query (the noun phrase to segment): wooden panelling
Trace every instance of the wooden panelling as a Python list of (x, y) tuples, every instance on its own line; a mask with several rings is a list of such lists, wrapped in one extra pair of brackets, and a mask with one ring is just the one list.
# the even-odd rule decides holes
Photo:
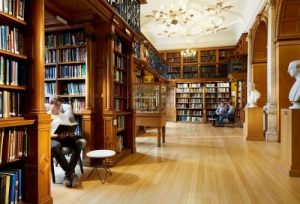
[(262, 21), (261, 20), (258, 26), (254, 35), (253, 55), (253, 59), (254, 63), (256, 61), (260, 62), (265, 61), (266, 63), (267, 57), (267, 25)]
[[(294, 60), (299, 60), (300, 58), (300, 40), (296, 41), (281, 41), (277, 42), (276, 47), (276, 71), (277, 75), (276, 80), (276, 85), (277, 95), (276, 93), (277, 109), (278, 113), (280, 114), (280, 110), (283, 108), (288, 108), (291, 104), (289, 101), (288, 97), (290, 89), (292, 86), (294, 82), (294, 78), (290, 77), (287, 71), (289, 63)], [(277, 119), (277, 123), (280, 128), (280, 115), (279, 115)]]
[(298, 0), (283, 0), (281, 5), (281, 9), (279, 12), (279, 19), (277, 16), (277, 38), (289, 38), (300, 37), (300, 1)]
[(299, 177), (300, 177), (300, 137), (299, 139), (300, 132), (300, 128), (299, 124), (300, 118), (300, 109), (282, 109), (281, 112), (281, 141), (282, 145), (281, 152), (281, 160), (284, 165), (288, 171), (290, 176)]
[(266, 104), (267, 100), (267, 64), (265, 63), (255, 63), (257, 64), (252, 64), (252, 71), (253, 77), (252, 75), (253, 81), (254, 85), (255, 83), (255, 87), (261, 94), (261, 96), (257, 103), (257, 106), (262, 107)]
[(262, 108), (258, 107), (253, 107), (255, 108), (249, 108), (245, 109), (245, 120), (244, 139), (252, 141), (261, 141), (265, 140), (263, 133), (263, 112)]

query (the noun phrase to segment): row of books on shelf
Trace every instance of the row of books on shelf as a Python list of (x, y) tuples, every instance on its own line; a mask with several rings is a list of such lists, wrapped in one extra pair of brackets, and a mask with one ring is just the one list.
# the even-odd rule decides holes
[(182, 98), (178, 98), (177, 101), (177, 103), (189, 103), (189, 99)]
[(176, 88), (176, 93), (189, 93), (189, 88)]
[(176, 93), (176, 98), (189, 98), (190, 96), (190, 94), (188, 93)]
[(0, 84), (4, 85), (10, 85), (17, 86), (24, 85), (25, 83), (25, 69), (26, 69), (25, 65), (17, 61), (6, 58), (2, 56), (0, 56)]
[(202, 87), (200, 88), (193, 88), (193, 87), (189, 89), (190, 91), (190, 93), (196, 93), (203, 92), (203, 88)]
[(180, 67), (168, 67), (168, 72), (180, 72)]
[(70, 103), (72, 106), (74, 112), (85, 110), (85, 98), (73, 98)]
[(206, 93), (206, 98), (230, 98), (230, 92), (224, 93), (218, 93), (214, 92), (216, 93)]
[(86, 48), (84, 47), (78, 47), (76, 48), (59, 49), (58, 52), (58, 62), (78, 62), (85, 61), (86, 59)]
[(123, 43), (121, 38), (117, 36), (115, 36), (114, 39), (114, 50), (119, 51), (117, 52), (123, 53)]
[(123, 83), (123, 72), (118, 70), (114, 70), (114, 81), (117, 82)]
[(183, 77), (184, 79), (193, 78), (198, 78), (201, 76), (196, 73), (183, 73)]
[(202, 87), (202, 84), (200, 83), (185, 83), (181, 84), (179, 83), (175, 86), (178, 88), (198, 88)]
[(181, 75), (177, 73), (168, 73), (167, 75), (168, 79), (176, 79), (180, 78)]
[(24, 52), (24, 48), (23, 46), (24, 42), (24, 38), (23, 34), (20, 33), (18, 28), (9, 26), (7, 25), (1, 25), (0, 28), (0, 49), (3, 50), (18, 54), (23, 54)]
[(25, 0), (0, 0), (0, 12), (2, 12), (12, 16), (20, 20), (24, 20), (25, 12)]
[(84, 78), (86, 75), (86, 66), (85, 64), (82, 64), (78, 65), (71, 65), (73, 66), (68, 65), (64, 66), (60, 66), (60, 77), (65, 78)]
[(71, 95), (85, 95), (86, 92), (85, 83), (77, 83), (71, 82), (64, 85), (64, 94)]
[(228, 82), (218, 82), (216, 83), (206, 83), (205, 86), (208, 87), (230, 87), (230, 83)]
[(56, 86), (57, 86), (55, 82), (51, 82), (53, 83), (45, 83), (44, 88), (45, 96), (56, 95)]
[(76, 31), (69, 31), (61, 33), (55, 34), (47, 34), (45, 37), (45, 46), (48, 48), (54, 48), (57, 46), (64, 46), (79, 45), (83, 45), (86, 43), (86, 39), (85, 34), (83, 31), (79, 31), (75, 30)]
[(10, 91), (2, 90), (0, 92), (0, 118), (19, 117), (21, 117), (22, 116), (21, 95), (19, 92)]
[(121, 57), (114, 55), (114, 66), (120, 69), (124, 70), (125, 66), (125, 59), (122, 57)]
[(203, 121), (203, 117), (201, 116), (177, 116), (177, 121), (184, 122), (198, 122), (202, 123)]
[(214, 88), (216, 87), (211, 88), (212, 87), (206, 87), (206, 92), (209, 93), (225, 93), (230, 92), (230, 88), (228, 87), (229, 88), (223, 87), (217, 87), (219, 89)]
[(56, 50), (45, 50), (45, 63), (48, 64), (52, 63), (56, 63), (57, 59)]
[(45, 69), (45, 79), (48, 80), (53, 80), (57, 78), (57, 68), (54, 66), (46, 66)]
[(125, 91), (123, 86), (121, 85), (119, 85), (115, 84), (114, 87), (114, 96), (121, 97), (123, 96), (123, 92)]
[(0, 170), (0, 203), (3, 204), (9, 203), (10, 204), (15, 204), (22, 201), (23, 195), (23, 172), (21, 169), (15, 168), (7, 168)]
[(4, 128), (0, 129), (0, 165), (18, 160), (22, 157), (27, 156), (28, 150), (28, 138), (27, 131), (26, 127), (22, 127), (16, 128), (18, 127), (15, 127), (11, 128)]
[(119, 132), (120, 131), (124, 131), (125, 129), (125, 116), (117, 116), (117, 131)]
[(199, 110), (195, 111), (191, 111), (193, 110), (189, 111), (191, 110), (178, 110), (177, 113), (177, 115), (183, 115), (198, 116), (202, 116), (202, 111)]
[(198, 67), (196, 66), (184, 66), (183, 69), (184, 72), (193, 72), (198, 71)]

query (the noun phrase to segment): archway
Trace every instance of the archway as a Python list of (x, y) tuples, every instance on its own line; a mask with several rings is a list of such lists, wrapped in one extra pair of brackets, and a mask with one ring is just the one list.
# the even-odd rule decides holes
[(261, 93), (261, 97), (258, 101), (257, 106), (261, 107), (265, 105), (267, 101), (267, 25), (265, 21), (259, 20), (253, 30), (254, 34), (253, 49), (252, 71), (252, 75), (253, 83), (255, 83), (256, 89)]

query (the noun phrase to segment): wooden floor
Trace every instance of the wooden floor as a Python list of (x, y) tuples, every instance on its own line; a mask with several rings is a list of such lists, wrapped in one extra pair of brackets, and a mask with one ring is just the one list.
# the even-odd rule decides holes
[[(201, 203), (205, 204), (214, 203), (226, 204), (245, 203), (265, 204), (276, 203), (287, 203), (291, 204), (300, 203), (300, 178), (289, 178), (287, 174), (279, 165), (280, 144), (271, 142), (247, 142), (243, 140), (243, 128), (219, 128), (204, 124), (188, 124), (168, 123), (166, 130), (166, 143), (160, 147), (156, 146), (155, 130), (148, 132), (143, 136), (137, 138), (137, 153), (133, 154), (111, 169), (113, 173), (107, 180), (106, 184), (102, 184), (95, 173), (87, 180), (86, 178), (91, 168), (85, 168), (85, 173), (81, 176), (82, 188), (78, 189), (69, 189), (59, 184), (52, 184), (52, 192), (54, 203), (72, 204), (76, 203), (133, 204), (166, 204)], [(63, 173), (57, 176), (57, 181), (62, 181)]]

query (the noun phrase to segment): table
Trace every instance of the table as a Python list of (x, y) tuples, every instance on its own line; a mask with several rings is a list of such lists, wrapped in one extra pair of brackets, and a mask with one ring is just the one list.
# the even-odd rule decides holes
[[(115, 155), (116, 153), (115, 151), (109, 150), (94, 150), (87, 153), (86, 156), (95, 159), (99, 159), (101, 160), (100, 165), (94, 165), (92, 170), (89, 174), (87, 178), (89, 178), (93, 171), (96, 170), (98, 176), (102, 184), (104, 184), (106, 180), (107, 174), (112, 175), (112, 173), (107, 163), (107, 161), (106, 159), (111, 157)], [(102, 168), (105, 170), (105, 175), (103, 180), (101, 176), (98, 172), (98, 171), (97, 167)]]
[(161, 145), (161, 139), (164, 144), (165, 142), (165, 132), (166, 120), (166, 116), (167, 115), (158, 113), (159, 114), (153, 113), (136, 113), (135, 117), (136, 119), (136, 125), (139, 126), (143, 126), (157, 128), (158, 133), (157, 138), (157, 146), (160, 147)]

